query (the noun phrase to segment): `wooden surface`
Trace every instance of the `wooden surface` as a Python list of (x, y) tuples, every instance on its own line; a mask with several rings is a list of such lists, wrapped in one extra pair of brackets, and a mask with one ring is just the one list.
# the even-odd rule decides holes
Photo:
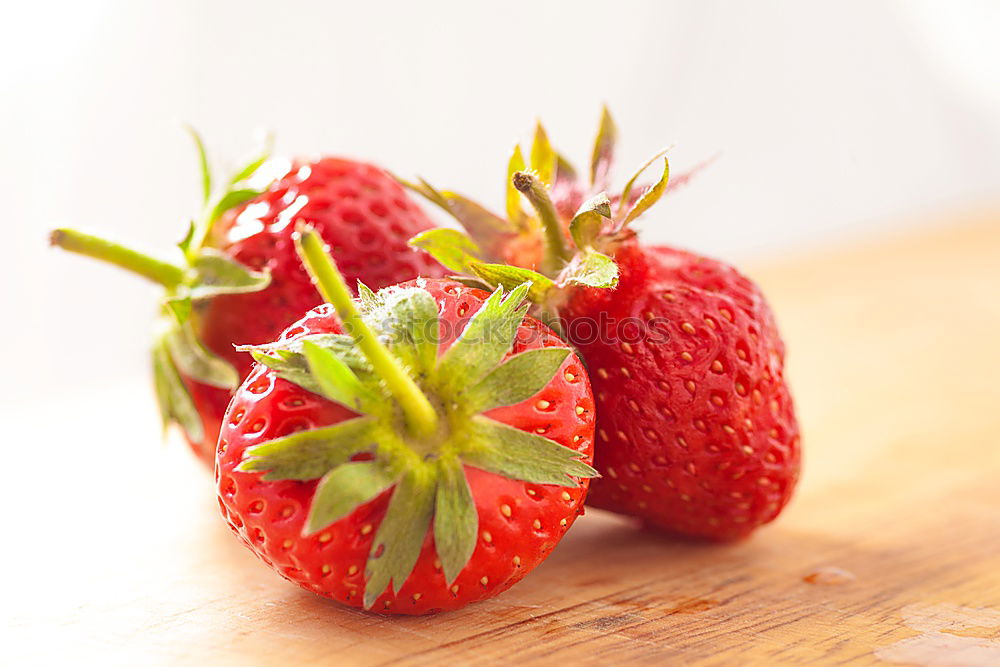
[[(1000, 212), (952, 221), (940, 228), (753, 269), (772, 299), (790, 349), (789, 372), (804, 428), (805, 468), (800, 491), (783, 517), (744, 543), (721, 546), (670, 541), (601, 512), (589, 511), (536, 573), (501, 597), (441, 617), (383, 618), (341, 608), (276, 578), (231, 536), (218, 515), (209, 474), (199, 468), (175, 440), (159, 448), (151, 398), (138, 380), (57, 405), (7, 403), (4, 485), (4, 639), (0, 644), (0, 663), (211, 664), (472, 664), (577, 661), (589, 664), (653, 663), (766, 664), (812, 661), (826, 663), (1000, 664)], [(107, 419), (113, 408), (126, 416), (119, 424)]]

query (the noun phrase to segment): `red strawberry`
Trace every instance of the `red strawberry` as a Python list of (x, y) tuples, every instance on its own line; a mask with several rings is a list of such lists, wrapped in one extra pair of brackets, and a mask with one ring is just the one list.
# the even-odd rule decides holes
[[(799, 473), (799, 432), (783, 369), (784, 347), (765, 299), (755, 284), (726, 264), (673, 248), (641, 246), (628, 225), (657, 201), (668, 188), (668, 163), (658, 183), (635, 191), (636, 175), (613, 200), (593, 190), (605, 187), (615, 131), (606, 113), (594, 152), (591, 187), (560, 183), (560, 174), (571, 174), (564, 161), (537, 139), (532, 154), (533, 172), (514, 171), (510, 183), (529, 200), (536, 212), (535, 223), (505, 237), (519, 239), (524, 235), (544, 236), (543, 257), (507, 251), (503, 241), (479, 232), (483, 225), (466, 225), (476, 241), (452, 231), (429, 230), (412, 240), (452, 269), (464, 271), (488, 286), (533, 281), (531, 295), (541, 316), (558, 325), (586, 362), (593, 381), (598, 413), (595, 465), (603, 476), (592, 484), (591, 504), (629, 514), (672, 533), (716, 539), (739, 538), (776, 517), (790, 498)], [(441, 194), (423, 183), (415, 188), (440, 204), (454, 207), (455, 195)], [(590, 196), (570, 218), (566, 205)], [(519, 257), (521, 268), (483, 262), (507, 261)], [(544, 164), (559, 165), (549, 181)], [(466, 203), (457, 212), (474, 210)]]
[(432, 224), (393, 179), (378, 167), (341, 158), (326, 157), (312, 162), (297, 161), (263, 191), (248, 184), (267, 156), (254, 160), (227, 184), (227, 190), (210, 202), (211, 181), (202, 150), (207, 215), (200, 225), (194, 226), (182, 245), (183, 263), (165, 263), (72, 230), (55, 230), (51, 242), (67, 249), (111, 261), (165, 285), (168, 304), (154, 354), (155, 379), (165, 421), (178, 421), (195, 452), (211, 466), (221, 420), (234, 388), (249, 371), (253, 360), (233, 348), (234, 343), (262, 343), (274, 339), (286, 325), (320, 301), (295, 255), (291, 236), (295, 221), (306, 220), (333, 244), (332, 250), (352, 283), (360, 279), (377, 288), (421, 275), (442, 276), (441, 266), (406, 247), (407, 238)]
[(302, 253), (340, 317), (328, 306), (317, 307), (283, 333), (279, 341), (252, 350), (259, 362), (233, 398), (219, 441), (217, 468), (220, 506), (231, 527), (259, 557), (286, 578), (307, 589), (350, 605), (388, 614), (421, 614), (453, 609), (499, 594), (517, 582), (546, 557), (582, 510), (588, 478), (596, 473), (585, 463), (592, 453), (593, 405), (588, 380), (580, 362), (551, 330), (524, 314), (525, 285), (503, 298), (500, 290), (490, 294), (448, 280), (420, 279), (373, 293), (364, 288), (356, 305), (312, 232), (302, 237)]

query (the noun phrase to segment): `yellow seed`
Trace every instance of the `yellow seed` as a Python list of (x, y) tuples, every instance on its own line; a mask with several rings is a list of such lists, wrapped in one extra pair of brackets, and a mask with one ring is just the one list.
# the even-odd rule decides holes
[(440, 560), (439, 559), (435, 559), (434, 563), (434, 567), (437, 571), (442, 569), (442, 564)]
[(545, 410), (549, 408), (551, 404), (548, 400), (539, 400), (536, 404), (537, 409), (541, 410)]
[(605, 368), (599, 368), (597, 371), (598, 376), (602, 378), (603, 379), (607, 379), (609, 376)]
[(412, 596), (413, 601), (415, 602), (419, 600), (422, 596), (422, 594), (420, 593), (414, 593)]
[(292, 515), (294, 511), (295, 510), (291, 507), (285, 507), (282, 511), (282, 515), (285, 519), (286, 518)]
[(632, 354), (633, 353), (633, 349), (631, 345), (627, 342), (623, 342), (621, 345), (621, 349), (626, 353), (628, 354)]
[(733, 321), (733, 314), (730, 310), (726, 309), (721, 309), (720, 311), (721, 315), (731, 322)]
[(623, 367), (620, 370), (623, 376), (627, 378), (630, 378), (630, 372), (627, 368)]
[(285, 539), (282, 544), (282, 548), (287, 550), (291, 548), (294, 542), (290, 539)]
[(743, 396), (747, 395), (746, 394), (746, 389), (744, 385), (740, 383), (736, 383), (735, 385), (735, 389), (738, 395)]
[(351, 565), (348, 569), (348, 575), (351, 576), (355, 575), (358, 571), (358, 567), (355, 565)]
[(670, 292), (666, 292), (662, 295), (665, 300), (670, 301), (674, 301), (676, 300), (676, 296)]
[(573, 443), (578, 442), (582, 439), (580, 435), (579, 436), (578, 434), (573, 436)]
[(652, 492), (652, 487), (644, 483), (641, 487), (644, 492), (648, 493)]
[(576, 410), (576, 414), (579, 415), (583, 414), (585, 411), (585, 409), (583, 407), (579, 406), (577, 406), (575, 410)]
[(572, 373), (568, 371), (567, 370), (564, 374), (564, 379), (568, 382), (574, 382), (576, 378), (576, 376)]
[(628, 440), (627, 436), (623, 431), (619, 430), (618, 432), (617, 430), (617, 435), (620, 440), (626, 441)]
[(722, 373), (724, 370), (723, 364), (718, 360), (714, 360), (711, 366), (711, 371), (718, 373)]
[(536, 530), (540, 530), (541, 528), (541, 524), (540, 520), (536, 519), (535, 519), (532, 524), (534, 529)]
[(748, 445), (743, 445), (742, 449), (746, 454), (751, 455), (754, 453), (754, 449)]
[(607, 469), (607, 473), (610, 478), (615, 479), (617, 478), (617, 472), (612, 467), (608, 467)]
[(514, 565), (519, 567), (521, 563), (521, 559), (519, 555), (515, 555), (512, 560), (512, 561)]
[(731, 435), (735, 434), (735, 429), (727, 424), (728, 425), (723, 425), (723, 429), (727, 434)]
[(457, 594), (459, 590), (459, 586), (457, 584), (453, 584), (450, 589), (453, 594)]
[(694, 326), (688, 322), (684, 322), (681, 326), (681, 328), (684, 332), (692, 335), (696, 333)]
[(609, 441), (609, 438), (607, 432), (603, 429), (599, 429), (599, 434), (602, 440), (607, 441), (605, 442)]
[(536, 491), (532, 489), (528, 489), (527, 492), (528, 495), (532, 497), (536, 496), (537, 495)]
[(688, 494), (682, 493), (680, 496), (681, 500), (685, 502), (690, 502), (691, 498)]
[(704, 320), (706, 324), (707, 325), (711, 328), (716, 328), (716, 324), (714, 320), (713, 319), (709, 317), (705, 317)]
[(507, 504), (502, 504), (500, 507), (500, 511), (502, 515), (508, 518), (512, 516), (512, 511), (511, 507)]
[(484, 542), (488, 543), (492, 543), (492, 536), (490, 532), (488, 531), (483, 531), (482, 534), (482, 538)]
[(696, 390), (696, 386), (694, 381), (690, 380), (686, 381), (685, 386), (689, 392), (694, 393)]
[(373, 528), (371, 524), (367, 524), (362, 527), (361, 531), (361, 535), (367, 535), (371, 533)]
[(720, 396), (716, 395), (711, 398), (712, 403), (718, 406), (722, 406), (724, 404), (724, 400)]
[(693, 361), (693, 356), (688, 352), (684, 352), (680, 355), (683, 360), (689, 362)]
[(323, 533), (319, 536), (318, 541), (321, 543), (325, 543), (329, 542), (332, 538), (332, 536), (328, 533)]
[(634, 472), (640, 472), (641, 469), (639, 465), (634, 462), (629, 462), (628, 467)]
[(573, 498), (572, 497), (567, 491), (563, 491), (561, 495), (562, 499), (567, 502), (571, 500)]
[(676, 438), (677, 444), (686, 449), (687, 447), (688, 449), (688, 444), (686, 440), (683, 436), (678, 435)]
[(321, 574), (325, 575), (329, 574), (331, 572), (331, 568), (329, 564), (324, 564), (321, 569)]
[(537, 427), (534, 431), (538, 434), (543, 434), (547, 432), (547, 427)]
[(628, 402), (629, 407), (634, 411), (638, 412), (639, 410), (639, 406), (637, 402), (633, 399), (630, 399)]
[(480, 581), (481, 585), (486, 586), (488, 583), (489, 582), (488, 577), (484, 576), (480, 579)]
[(567, 519), (564, 518), (560, 520), (560, 526), (562, 527), (566, 527), (567, 523)]

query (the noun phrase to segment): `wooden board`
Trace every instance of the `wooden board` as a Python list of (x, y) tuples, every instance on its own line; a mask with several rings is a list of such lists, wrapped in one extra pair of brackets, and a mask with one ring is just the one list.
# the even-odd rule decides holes
[[(140, 382), (91, 393), (49, 405), (8, 403), (4, 488), (5, 628), (0, 662), (228, 665), (565, 663), (669, 662), (729, 664), (908, 662), (929, 665), (1000, 663), (1000, 211), (923, 232), (765, 266), (752, 271), (772, 297), (790, 349), (789, 371), (804, 427), (805, 469), (799, 493), (780, 520), (744, 543), (723, 546), (677, 542), (637, 529), (628, 522), (593, 510), (580, 521), (548, 560), (522, 583), (496, 599), (435, 618), (383, 618), (341, 608), (278, 579), (233, 539), (218, 515), (210, 478), (175, 441), (157, 448), (152, 402)], [(113, 408), (126, 416), (114, 424), (106, 417)]]

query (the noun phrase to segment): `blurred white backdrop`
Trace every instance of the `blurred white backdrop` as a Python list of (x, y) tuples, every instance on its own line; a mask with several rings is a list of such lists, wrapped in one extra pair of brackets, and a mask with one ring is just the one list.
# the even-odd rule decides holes
[(247, 2), (91, 0), (84, 2), (5, 3), (0, 31), (0, 178), (8, 253), (1, 267), (7, 361), (17, 382), (0, 384), (6, 398), (30, 398), (42, 391), (81, 389), (145, 373), (147, 333), (157, 289), (101, 265), (46, 248), (46, 230), (59, 223), (86, 226), (151, 249), (168, 248), (198, 204), (195, 156), (179, 122), (188, 120), (202, 131), (219, 166), (245, 155), (256, 128), (273, 128), (282, 154), (350, 154), (499, 205), (507, 151), (541, 116), (559, 150), (584, 162), (602, 102), (609, 103), (621, 130), (619, 178), (661, 144), (676, 143), (671, 162), (679, 170), (719, 152), (715, 164), (643, 223), (647, 237), (735, 260), (833, 242), (1000, 197), (1000, 5), (987, 0), (956, 2), (597, 2), (472, 3), (459, 1), (389, 2)]

